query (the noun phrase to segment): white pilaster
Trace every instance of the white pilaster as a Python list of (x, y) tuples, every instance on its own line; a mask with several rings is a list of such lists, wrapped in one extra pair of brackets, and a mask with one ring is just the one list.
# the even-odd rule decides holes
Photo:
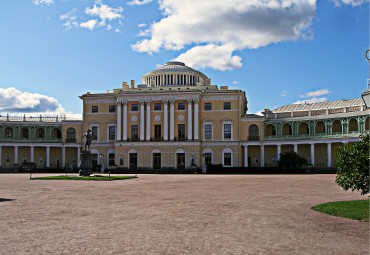
[(151, 122), (150, 124), (151, 117), (150, 102), (146, 102), (146, 140), (149, 141), (151, 137), (150, 130), (151, 132)]
[(315, 155), (314, 144), (309, 145), (311, 146), (311, 163), (314, 167), (315, 163)]
[(199, 126), (198, 113), (198, 102), (196, 99), (194, 102), (194, 139), (197, 140), (199, 139), (199, 129), (198, 124)]
[(277, 146), (277, 159), (279, 162), (280, 158), (281, 150), (281, 146), (279, 143)]
[(47, 168), (50, 167), (50, 146), (47, 146), (46, 149), (46, 166)]
[(30, 149), (30, 162), (34, 162), (34, 146), (31, 146)]
[(294, 152), (297, 153), (298, 153), (298, 144), (294, 144)]
[(81, 162), (80, 157), (80, 147), (78, 147), (77, 150), (77, 168), (81, 167), (80, 166), (80, 160)]
[(190, 100), (188, 100), (188, 119), (187, 128), (188, 133), (187, 137), (188, 135), (188, 140), (192, 140), (192, 101)]
[(145, 123), (143, 122), (145, 122), (144, 115), (144, 102), (140, 102), (140, 141), (144, 141), (145, 139), (144, 128)]
[(248, 145), (244, 146), (244, 167), (248, 167), (248, 146), (246, 146)]
[(168, 139), (168, 101), (166, 100), (163, 101), (164, 109), (164, 113), (163, 126), (164, 124), (163, 131), (163, 138), (166, 142)]
[(121, 102), (118, 102), (117, 105), (117, 126), (116, 124), (117, 128), (117, 134), (116, 138), (118, 142), (119, 141), (121, 140), (121, 122), (122, 124), (121, 117)]
[(174, 139), (174, 121), (175, 123), (174, 116), (174, 101), (170, 101), (170, 140), (173, 141)]
[(263, 167), (264, 167), (264, 145), (261, 145), (261, 149), (260, 158), (261, 156), (260, 162), (260, 166)]
[(14, 149), (14, 164), (18, 164), (18, 146), (15, 146)]
[(128, 126), (127, 121), (127, 102), (123, 102), (123, 141), (127, 141), (127, 129), (128, 131), (127, 124)]
[(63, 145), (62, 150), (62, 168), (66, 167), (65, 166), (65, 148)]
[(327, 167), (330, 168), (331, 166), (331, 143), (327, 143)]

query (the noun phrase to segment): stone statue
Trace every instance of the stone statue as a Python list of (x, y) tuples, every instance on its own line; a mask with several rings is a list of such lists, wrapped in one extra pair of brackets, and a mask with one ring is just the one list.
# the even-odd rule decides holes
[(81, 140), (83, 140), (83, 137), (86, 137), (85, 146), (85, 150), (86, 152), (86, 147), (87, 145), (87, 150), (91, 149), (90, 148), (91, 143), (92, 139), (92, 136), (91, 131), (89, 128), (87, 131), (87, 133), (86, 133), (82, 136)]

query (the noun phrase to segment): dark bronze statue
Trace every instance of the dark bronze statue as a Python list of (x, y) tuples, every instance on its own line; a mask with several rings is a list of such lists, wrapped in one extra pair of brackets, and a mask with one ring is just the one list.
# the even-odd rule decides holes
[(82, 136), (81, 140), (83, 140), (83, 137), (86, 137), (85, 146), (85, 152), (86, 150), (86, 146), (88, 151), (90, 148), (91, 143), (92, 139), (92, 136), (91, 131), (89, 128), (87, 131), (87, 133), (86, 133)]

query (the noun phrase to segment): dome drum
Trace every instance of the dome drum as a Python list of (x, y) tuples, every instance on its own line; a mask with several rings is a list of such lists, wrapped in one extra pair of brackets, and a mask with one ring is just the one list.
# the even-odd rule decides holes
[(142, 83), (149, 87), (162, 86), (200, 86), (209, 84), (210, 82), (207, 76), (202, 73), (191, 68), (186, 66), (183, 62), (168, 62), (163, 66), (159, 67), (153, 71), (149, 72), (142, 77)]

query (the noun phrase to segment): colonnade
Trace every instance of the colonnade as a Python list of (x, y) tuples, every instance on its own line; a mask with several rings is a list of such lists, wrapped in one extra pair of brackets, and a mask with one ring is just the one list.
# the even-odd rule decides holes
[[(162, 100), (163, 106), (163, 141), (169, 141), (167, 140), (173, 141), (175, 132), (174, 133), (175, 125), (175, 100)], [(199, 117), (198, 113), (199, 109), (199, 100), (187, 100), (187, 140), (193, 140), (191, 139), (198, 140), (199, 138)], [(140, 135), (139, 137), (140, 141), (151, 141), (151, 101), (139, 101), (140, 105)], [(128, 101), (117, 102), (117, 141), (127, 141), (128, 135), (128, 123), (127, 114)], [(170, 105), (170, 109), (168, 112), (168, 103)], [(191, 110), (194, 103), (194, 111)], [(169, 125), (169, 131), (167, 130)], [(145, 104), (146, 106), (146, 112), (145, 109)], [(193, 123), (193, 118), (194, 120), (194, 126)]]
[[(293, 145), (293, 151), (297, 153), (298, 155), (298, 145), (303, 144), (301, 143), (297, 143), (295, 144), (265, 144), (259, 145), (260, 147), (260, 167), (265, 167), (265, 146), (276, 146), (277, 148), (277, 161), (279, 161), (280, 160), (281, 148), (282, 145)], [(326, 142), (327, 148), (327, 166), (328, 168), (332, 167), (332, 161), (331, 157), (332, 151), (332, 142)], [(315, 165), (315, 144), (323, 144), (321, 143), (309, 143), (310, 147), (310, 162), (314, 167)], [(248, 167), (248, 147), (251, 146), (255, 146), (255, 144), (251, 145), (244, 145), (244, 167)]]
[[(3, 165), (2, 158), (2, 148), (6, 146), (7, 147), (14, 147), (14, 164), (17, 165), (19, 164), (18, 157), (18, 148), (21, 147), (29, 147), (30, 149), (30, 155), (29, 162), (35, 162), (34, 159), (34, 151), (35, 147), (45, 147), (46, 149), (45, 162), (46, 169), (50, 167), (50, 149), (51, 147), (55, 147), (62, 148), (62, 161), (61, 166), (63, 169), (66, 165), (66, 146), (54, 145), (56, 146), (50, 145), (5, 145), (0, 145), (0, 169)], [(77, 167), (81, 166), (80, 165), (80, 147), (67, 147), (70, 148), (77, 148)]]
[(187, 74), (183, 74), (177, 73), (179, 74), (166, 74), (156, 75), (144, 78), (144, 84), (148, 85), (149, 86), (156, 86), (175, 85), (181, 85), (196, 86), (196, 83), (199, 82), (199, 77), (197, 76)]

